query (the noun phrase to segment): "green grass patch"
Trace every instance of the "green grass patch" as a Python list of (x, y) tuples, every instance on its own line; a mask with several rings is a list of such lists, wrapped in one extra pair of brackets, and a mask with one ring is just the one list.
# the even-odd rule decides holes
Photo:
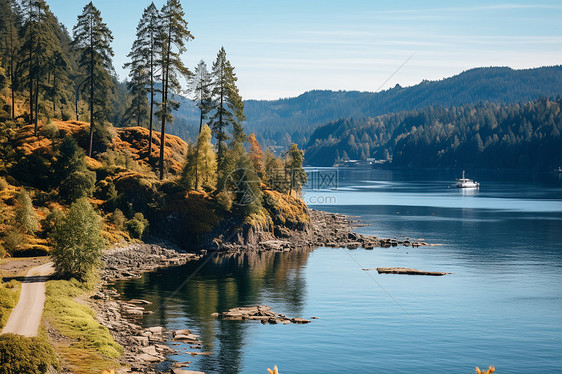
[(55, 345), (57, 351), (61, 356), (63, 363), (77, 373), (98, 373), (104, 369), (119, 366), (116, 359), (122, 355), (124, 349), (114, 341), (107, 328), (103, 326), (96, 320), (94, 312), (86, 305), (80, 303), (75, 299), (91, 290), (89, 285), (73, 279), (71, 280), (56, 280), (48, 281), (46, 285), (46, 300), (44, 314), (44, 318), (63, 335), (69, 339), (69, 343)]
[(3, 283), (0, 282), (0, 329), (2, 329), (6, 324), (13, 308), (16, 306), (19, 299), (19, 295), (21, 290), (21, 283), (14, 280), (9, 281), (11, 282)]

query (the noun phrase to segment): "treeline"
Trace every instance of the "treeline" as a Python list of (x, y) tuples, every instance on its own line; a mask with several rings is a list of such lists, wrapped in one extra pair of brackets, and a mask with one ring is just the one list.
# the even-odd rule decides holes
[[(88, 106), (90, 90), (86, 82), (89, 71), (83, 56), (85, 47), (84, 19), (91, 16), (93, 21), (99, 21), (95, 27), (102, 27), (101, 16), (89, 3), (84, 9), (81, 26), (79, 18), (72, 37), (64, 25), (60, 24), (44, 0), (0, 0), (0, 67), (4, 72), (4, 79), (0, 78), (1, 91), (0, 98), (0, 121), (11, 120), (19, 120), (38, 125), (46, 119), (53, 118), (87, 120), (89, 115)], [(106, 63), (103, 70), (94, 71), (98, 79), (104, 78), (107, 89), (107, 103), (103, 119), (113, 122), (122, 116), (124, 109), (122, 103), (124, 85), (118, 82), (110, 63), (111, 52), (108, 56), (94, 54), (97, 63)], [(101, 37), (111, 41), (110, 30), (101, 30)], [(99, 53), (98, 47), (94, 46), (94, 52)]]
[[(36, 136), (40, 126), (53, 118), (87, 120), (90, 124), (88, 156), (103, 152), (111, 139), (110, 124), (124, 124), (148, 127), (150, 132), (146, 154), (149, 158), (158, 157), (160, 180), (164, 177), (166, 127), (174, 118), (172, 113), (180, 107), (178, 96), (182, 91), (182, 81), (188, 83), (199, 112), (199, 133), (204, 121), (208, 120), (217, 141), (220, 164), (225, 150), (224, 143), (231, 137), (226, 132), (227, 126), (233, 126), (234, 137), (241, 137), (244, 105), (236, 86), (236, 76), (223, 47), (219, 52), (211, 70), (201, 61), (193, 73), (182, 61), (181, 56), (187, 50), (186, 45), (193, 38), (179, 0), (168, 0), (160, 11), (153, 3), (145, 9), (137, 27), (136, 38), (128, 57), (129, 80), (124, 84), (117, 81), (112, 63), (112, 32), (103, 21), (100, 11), (90, 1), (78, 17), (71, 36), (50, 11), (45, 0), (1, 0), (0, 27), (2, 34), (0, 48), (1, 54), (0, 88), (7, 87), (9, 93), (4, 100), (0, 120), (16, 120), (34, 124)], [(157, 121), (160, 134), (159, 154), (153, 155), (153, 131)]]
[(360, 120), (343, 120), (318, 128), (312, 136), (306, 148), (307, 160), (311, 165), (330, 165), (342, 159), (392, 158), (392, 165), (398, 167), (420, 167), (463, 168), (467, 167), (551, 170), (562, 164), (562, 128), (561, 99), (542, 98), (522, 104), (501, 105), (490, 103), (453, 107), (431, 106), (426, 108)]

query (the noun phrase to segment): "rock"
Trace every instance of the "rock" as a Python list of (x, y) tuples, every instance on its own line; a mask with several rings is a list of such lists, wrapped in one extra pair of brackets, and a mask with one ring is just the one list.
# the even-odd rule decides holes
[(191, 334), (191, 330), (187, 329), (182, 329), (178, 330), (174, 330), (173, 333), (174, 338), (177, 335), (189, 335)]
[(157, 326), (153, 327), (147, 328), (147, 331), (151, 332), (153, 334), (157, 334), (159, 335), (163, 333), (163, 327), (159, 326)]
[(182, 369), (178, 368), (173, 368), (171, 372), (171, 374), (205, 374), (204, 372), (187, 370)]
[(123, 311), (125, 313), (130, 315), (141, 316), (144, 314), (144, 309), (142, 308), (131, 308), (125, 307)]
[(128, 301), (130, 302), (128, 303), (143, 305), (149, 305), (153, 303), (151, 302), (146, 300), (138, 299), (133, 299)]
[(148, 337), (142, 336), (135, 336), (134, 339), (137, 340), (140, 345), (144, 347), (147, 347), (149, 343), (149, 341)]
[(141, 348), (141, 351), (147, 354), (154, 356), (158, 356), (160, 354), (156, 351), (156, 347), (154, 346), (149, 346)]
[(272, 312), (270, 306), (261, 305), (256, 306), (237, 308), (233, 308), (228, 311), (220, 313), (214, 313), (213, 316), (217, 316), (219, 318), (227, 320), (255, 320), (260, 321), (264, 324), (280, 324), (297, 323), (299, 324), (310, 323), (310, 321), (299, 318), (295, 318), (291, 319), (281, 314)]
[(162, 361), (163, 357), (159, 357), (144, 353), (136, 357), (137, 360), (147, 362), (158, 362)]
[(175, 336), (174, 335), (174, 340), (178, 341), (182, 341), (188, 343), (197, 343), (199, 342), (198, 337), (198, 335), (191, 334), (187, 335), (179, 334)]
[(292, 318), (291, 321), (292, 323), (299, 324), (306, 324), (310, 323), (310, 321), (302, 318)]

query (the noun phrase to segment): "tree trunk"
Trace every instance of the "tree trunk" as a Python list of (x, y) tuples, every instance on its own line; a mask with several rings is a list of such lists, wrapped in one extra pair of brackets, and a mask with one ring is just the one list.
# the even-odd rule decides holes
[(9, 73), (10, 79), (11, 101), (11, 116), (12, 120), (15, 119), (15, 100), (14, 77), (14, 58), (15, 54), (14, 39), (14, 23), (12, 19), (12, 12), (10, 12), (9, 22), (10, 22), (9, 28), (10, 32), (9, 36), (10, 40), (10, 54)]
[(38, 76), (37, 79), (34, 81), (36, 82), (35, 91), (34, 103), (35, 109), (34, 128), (35, 136), (37, 136), (38, 132), (38, 106), (39, 86), (39, 81)]
[(89, 149), (88, 156), (92, 157), (93, 140), (94, 130), (94, 55), (93, 40), (93, 36), (92, 25), (90, 25), (90, 55), (91, 59), (90, 64), (90, 128), (89, 145)]
[(159, 177), (162, 181), (164, 177), (164, 159), (165, 137), (165, 127), (167, 118), (167, 114), (168, 108), (167, 109), (168, 89), (170, 61), (171, 37), (171, 27), (168, 30), (168, 36), (166, 52), (166, 57), (165, 62), (163, 68), (163, 80), (162, 103), (162, 118), (161, 139), (160, 150)]
[[(33, 124), (33, 104), (34, 100), (33, 91), (33, 65), (32, 60), (33, 56), (32, 52), (32, 48), (30, 48), (29, 55), (29, 118), (30, 124)], [(36, 134), (36, 130), (38, 129), (35, 129), (35, 136)], [(32, 42), (31, 45), (33, 44)]]
[(150, 163), (150, 161), (152, 146), (153, 119), (154, 93), (154, 47), (152, 44), (150, 55), (150, 93), (149, 128), (149, 141), (147, 161)]

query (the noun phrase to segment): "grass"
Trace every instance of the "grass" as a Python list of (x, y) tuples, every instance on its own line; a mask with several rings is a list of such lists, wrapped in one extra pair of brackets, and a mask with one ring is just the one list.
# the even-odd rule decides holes
[(74, 373), (84, 374), (99, 373), (105, 369), (119, 367), (118, 358), (123, 354), (123, 348), (114, 341), (108, 330), (97, 321), (94, 312), (86, 305), (79, 302), (80, 297), (87, 295), (91, 288), (92, 281), (87, 284), (81, 283), (73, 279), (69, 281), (65, 280), (52, 280), (47, 282), (46, 289), (46, 300), (44, 314), (44, 319), (61, 334), (66, 338), (53, 344), (64, 365)]
[(13, 308), (15, 307), (19, 299), (21, 288), (21, 283), (14, 280), (9, 281), (11, 282), (4, 283), (0, 283), (0, 329), (2, 329), (6, 324)]

